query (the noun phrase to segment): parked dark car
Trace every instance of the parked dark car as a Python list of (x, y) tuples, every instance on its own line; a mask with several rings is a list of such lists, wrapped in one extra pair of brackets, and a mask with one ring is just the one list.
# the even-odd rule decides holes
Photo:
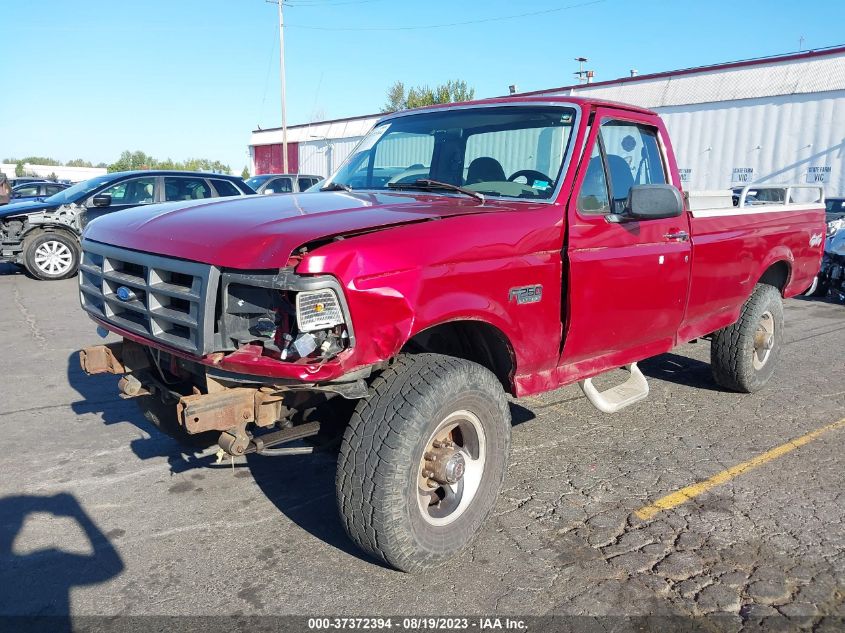
[(260, 194), (272, 194), (302, 192), (323, 180), (322, 176), (297, 174), (263, 174), (247, 179), (245, 183)]
[(20, 177), (15, 177), (9, 179), (10, 186), (13, 188), (20, 185), (25, 183), (36, 182), (41, 182), (45, 180), (44, 177), (22, 176)]
[(165, 171), (137, 171), (107, 174), (84, 181), (44, 199), (9, 204), (0, 208), (0, 262), (10, 262), (24, 267), (34, 277), (44, 280), (62, 279), (77, 273), (80, 257), (79, 238), (86, 225), (97, 217), (137, 206), (170, 201), (200, 201), (213, 198), (250, 195), (255, 193), (239, 178), (225, 175), (191, 172)]
[(32, 182), (20, 184), (13, 188), (10, 200), (10, 203), (29, 201), (38, 199), (48, 197), (67, 189), (71, 185), (50, 181), (42, 181), (38, 182)]

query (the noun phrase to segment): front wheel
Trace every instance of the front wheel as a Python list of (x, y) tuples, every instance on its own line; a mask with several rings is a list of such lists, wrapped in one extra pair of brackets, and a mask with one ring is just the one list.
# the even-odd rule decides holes
[(336, 480), (338, 505), (347, 533), (362, 550), (402, 571), (424, 570), (449, 561), (470, 542), (494, 506), (505, 474), (510, 443), (511, 414), (502, 386), (490, 371), (473, 362), (434, 354), (402, 356), (372, 383), (372, 396), (359, 402), (346, 430), (339, 455)]
[(64, 233), (58, 232), (49, 232), (36, 235), (28, 239), (24, 247), (24, 261), (27, 271), (39, 280), (58, 280), (67, 278), (75, 274), (79, 265), (80, 253), (78, 243), (76, 239)]
[(740, 317), (737, 322), (714, 333), (711, 346), (711, 365), (715, 381), (721, 386), (734, 391), (752, 393), (762, 388), (772, 376), (783, 341), (783, 306), (779, 291), (771, 285), (758, 284), (751, 296), (743, 306)]

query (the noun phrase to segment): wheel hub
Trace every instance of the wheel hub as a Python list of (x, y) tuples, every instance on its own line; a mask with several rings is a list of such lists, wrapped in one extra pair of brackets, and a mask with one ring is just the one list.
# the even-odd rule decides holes
[(418, 463), (417, 500), (423, 519), (431, 525), (445, 526), (457, 519), (472, 502), (480, 487), (485, 466), (487, 445), (483, 427), (477, 415), (466, 410), (458, 410), (442, 420), (426, 442), (424, 451)]
[(438, 484), (456, 484), (461, 480), (465, 472), (466, 463), (463, 454), (456, 449), (453, 441), (434, 442), (434, 446), (426, 452), (423, 476), (433, 480)]
[(760, 370), (767, 362), (775, 345), (775, 323), (773, 315), (766, 310), (761, 317), (757, 329), (754, 335), (752, 364), (755, 370)]

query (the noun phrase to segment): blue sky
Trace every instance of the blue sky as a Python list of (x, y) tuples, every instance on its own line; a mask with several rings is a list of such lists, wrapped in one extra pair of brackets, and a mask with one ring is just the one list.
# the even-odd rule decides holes
[[(805, 49), (844, 44), (845, 2), (682, 0), (540, 0), (522, 3), (502, 0), (290, 0), (285, 10), (289, 124), (377, 112), (385, 100), (386, 88), (397, 79), (412, 85), (464, 78), (481, 98), (505, 93), (510, 83), (528, 91), (573, 83), (576, 56), (588, 57), (599, 81), (626, 75), (631, 67), (645, 73), (794, 51), (803, 35)], [(95, 162), (113, 162), (123, 149), (142, 150), (161, 159), (198, 157), (222, 160), (239, 172), (247, 162), (247, 144), (252, 128), (280, 126), (276, 6), (261, 0), (37, 0), (2, 0), (0, 7), (0, 55), (4, 88), (0, 88), (0, 156), (45, 155), (64, 160), (80, 157)], [(385, 30), (394, 27), (424, 27), (549, 10), (541, 15), (450, 27)]]

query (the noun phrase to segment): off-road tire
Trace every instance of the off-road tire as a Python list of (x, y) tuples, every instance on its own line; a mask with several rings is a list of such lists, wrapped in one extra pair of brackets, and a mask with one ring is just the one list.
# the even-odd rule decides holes
[[(751, 296), (743, 305), (739, 319), (733, 324), (714, 333), (711, 344), (711, 366), (714, 379), (720, 386), (733, 391), (748, 393), (753, 393), (764, 387), (773, 374), (783, 342), (784, 331), (783, 306), (779, 291), (775, 287), (765, 284), (758, 284)], [(765, 314), (771, 315), (774, 326), (773, 345), (762, 367), (755, 367), (755, 336)]]
[[(29, 274), (39, 280), (59, 280), (69, 278), (76, 274), (80, 259), (80, 247), (76, 238), (63, 231), (50, 231), (37, 233), (27, 237), (24, 242), (24, 265)], [(70, 255), (69, 265), (56, 272), (51, 272), (37, 262), (37, 254), (40, 247), (53, 245)]]
[[(402, 571), (419, 571), (447, 562), (468, 545), (493, 508), (506, 473), (510, 442), (511, 420), (509, 406), (500, 382), (489, 370), (473, 362), (435, 354), (401, 355), (372, 384), (370, 397), (359, 402), (346, 429), (340, 450), (336, 475), (337, 502), (344, 527), (352, 540), (368, 554)], [(448, 525), (432, 525), (424, 519), (417, 497), (418, 468), (430, 435), (445, 418), (456, 411), (470, 411), (481, 422), (486, 444), (486, 457), (479, 487), (464, 511)]]

